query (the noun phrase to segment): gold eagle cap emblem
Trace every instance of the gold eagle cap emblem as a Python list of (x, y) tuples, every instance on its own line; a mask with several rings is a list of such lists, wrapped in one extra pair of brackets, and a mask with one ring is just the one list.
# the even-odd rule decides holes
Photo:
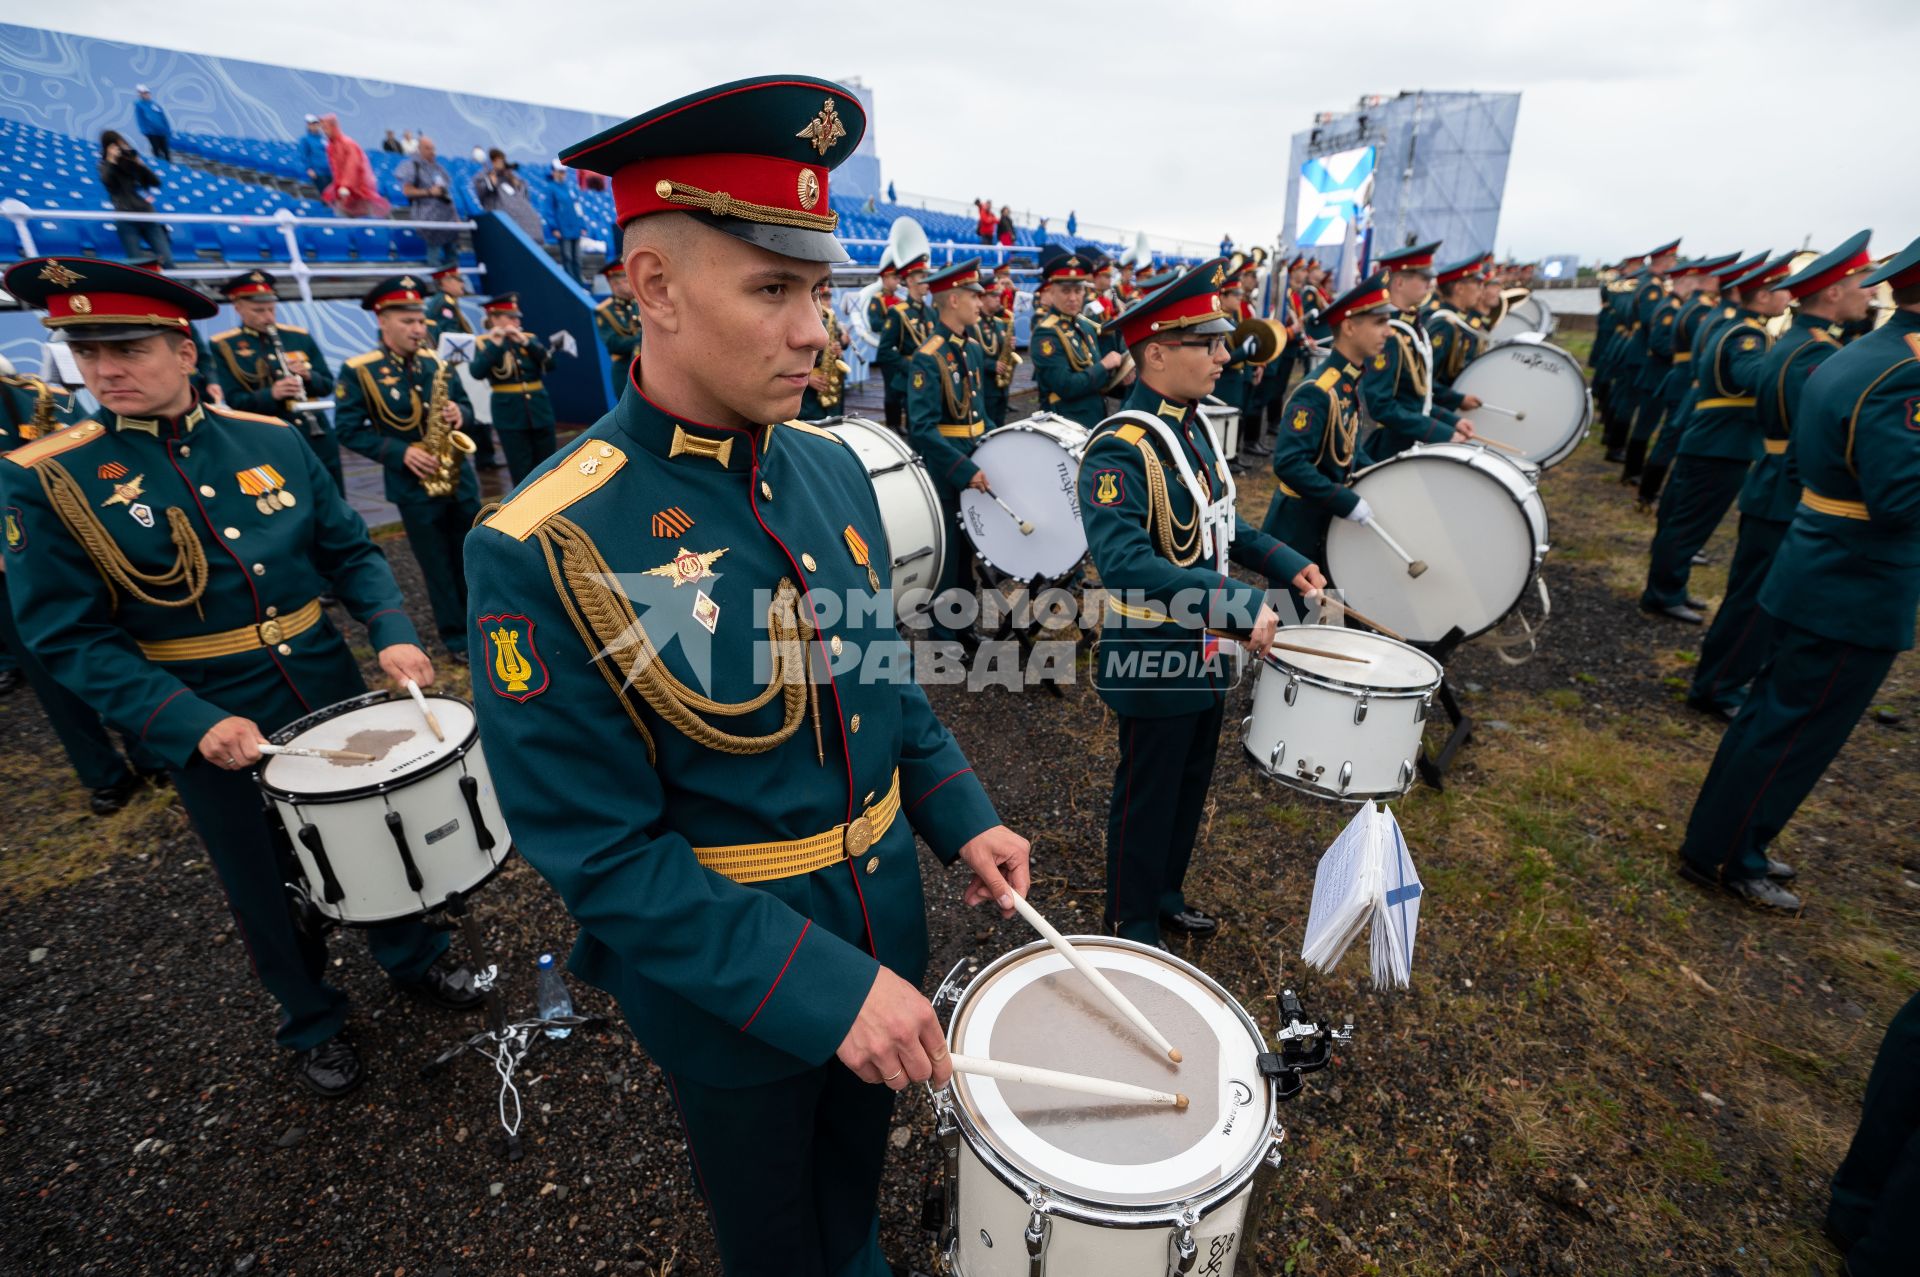
[(794, 136), (809, 139), (817, 153), (824, 156), (836, 142), (847, 136), (832, 98), (828, 97), (819, 113)]
[(51, 283), (60, 288), (65, 288), (80, 280), (83, 276), (57, 261), (48, 261), (38, 273), (38, 278)]
[(714, 562), (728, 551), (726, 547), (711, 552), (697, 552), (689, 550), (682, 546), (677, 549), (675, 557), (668, 563), (645, 571), (645, 575), (660, 576), (672, 580), (676, 590), (680, 585), (694, 583), (714, 575), (711, 569)]

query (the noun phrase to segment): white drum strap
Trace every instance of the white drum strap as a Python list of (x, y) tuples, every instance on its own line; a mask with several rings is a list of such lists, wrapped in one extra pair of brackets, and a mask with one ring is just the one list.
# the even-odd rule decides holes
[[(1210, 503), (1187, 457), (1185, 447), (1164, 420), (1137, 410), (1122, 410), (1106, 420), (1127, 420), (1157, 434), (1171, 453), (1183, 484), (1200, 516), (1203, 554), (1212, 560), (1217, 571), (1225, 573), (1229, 547), (1236, 530), (1236, 486), (1224, 464), (1219, 468), (1221, 497)], [(1219, 457), (1219, 442), (1204, 412), (1196, 412), (1197, 417), (1207, 434), (1213, 455)]]
[(1423, 395), (1422, 415), (1431, 416), (1434, 407), (1433, 386), (1433, 359), (1431, 345), (1424, 330), (1396, 317), (1390, 320), (1390, 326), (1405, 334), (1421, 364), (1420, 375), (1417, 385)]

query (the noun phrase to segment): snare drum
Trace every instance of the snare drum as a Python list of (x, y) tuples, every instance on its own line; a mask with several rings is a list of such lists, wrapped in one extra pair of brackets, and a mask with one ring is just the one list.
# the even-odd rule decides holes
[(1177, 1070), (1124, 1022), (1050, 944), (1038, 941), (1003, 955), (969, 980), (957, 966), (933, 998), (937, 1012), (952, 1006), (948, 1037), (954, 1052), (1090, 1075), (1189, 1095), (1189, 1109), (1143, 1108), (1027, 1084), (956, 1074), (949, 1088), (934, 1095), (945, 1165), (946, 1217), (942, 1241), (951, 1270), (963, 1277), (1127, 1277), (1174, 1272), (1232, 1274), (1244, 1239), (1252, 1232), (1256, 1172), (1279, 1165), (1283, 1132), (1276, 1118), (1276, 1088), (1259, 1071), (1256, 1058), (1268, 1048), (1257, 1026), (1232, 996), (1195, 967), (1163, 951), (1118, 938), (1074, 937), (1073, 944), (1183, 1051)]
[(1549, 546), (1546, 508), (1528, 471), (1504, 455), (1469, 443), (1421, 444), (1353, 475), (1353, 488), (1370, 505), (1380, 523), (1413, 558), (1427, 561), (1428, 571), (1416, 578), (1373, 530), (1344, 519), (1333, 520), (1327, 535), (1327, 572), (1332, 584), (1360, 611), (1415, 643), (1439, 642), (1456, 626), (1467, 639), (1493, 629), (1519, 605), (1533, 583)]
[(1365, 665), (1276, 648), (1269, 651), (1254, 692), (1252, 711), (1242, 723), (1244, 746), (1269, 776), (1286, 786), (1314, 796), (1354, 802), (1397, 798), (1411, 786), (1428, 712), (1443, 675), (1442, 666), (1429, 655), (1393, 639), (1361, 630), (1327, 626), (1288, 626), (1277, 631), (1277, 641), (1366, 660)]
[(1544, 342), (1514, 342), (1496, 347), (1471, 360), (1452, 384), (1455, 391), (1478, 396), (1488, 406), (1466, 413), (1482, 432), (1520, 450), (1519, 455), (1540, 467), (1552, 467), (1570, 456), (1587, 433), (1593, 415), (1586, 379), (1577, 360), (1564, 350)]
[(939, 499), (920, 459), (896, 433), (871, 420), (849, 416), (814, 423), (841, 438), (864, 464), (876, 495), (892, 568), (892, 584), (897, 616), (901, 621), (922, 608), (937, 582), (946, 547)]
[(375, 762), (361, 762), (288, 755), (270, 756), (259, 770), (259, 782), (289, 835), (313, 905), (324, 916), (349, 924), (371, 924), (420, 915), (484, 884), (506, 859), (512, 844), (479, 741), (474, 711), (467, 701), (431, 695), (426, 698), (447, 739), (437, 740), (413, 701), (374, 691), (305, 716), (270, 737), (275, 744), (349, 750), (375, 755)]
[[(1077, 499), (1078, 465), (1091, 432), (1077, 423), (1055, 414), (1043, 413), (986, 432), (971, 456), (1006, 509), (987, 495), (969, 488), (959, 493), (959, 520), (981, 560), (1012, 579), (1023, 581), (1052, 580), (1066, 576), (1083, 560), (1088, 548)], [(1023, 533), (1007, 508), (1032, 525), (1032, 533)]]
[(1213, 396), (1209, 395), (1200, 402), (1198, 410), (1213, 426), (1222, 459), (1230, 461), (1236, 457), (1239, 450), (1242, 412)]

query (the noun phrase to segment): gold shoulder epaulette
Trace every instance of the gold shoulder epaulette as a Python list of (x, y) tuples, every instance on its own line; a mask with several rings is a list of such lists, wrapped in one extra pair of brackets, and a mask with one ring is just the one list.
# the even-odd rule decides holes
[(482, 525), (523, 542), (543, 523), (608, 482), (627, 462), (627, 454), (619, 448), (599, 440), (587, 439), (575, 451), (575, 455), (591, 450), (586, 462), (576, 462), (572, 455), (517, 492), (483, 521)]
[(1135, 423), (1130, 422), (1119, 427), (1114, 431), (1114, 435), (1123, 442), (1129, 444), (1138, 444), (1146, 435), (1145, 428)]
[(276, 326), (280, 331), (293, 333), (305, 336), (310, 335), (309, 330), (303, 327), (282, 323), (277, 323)]
[(349, 358), (345, 366), (349, 368), (359, 368), (383, 359), (386, 353), (382, 350), (374, 350)]
[(780, 423), (783, 428), (789, 428), (808, 434), (831, 440), (844, 447), (850, 447), (844, 439), (828, 430), (810, 423), (796, 419)]
[(205, 410), (226, 418), (257, 422), (285, 428), (290, 425), (289, 421), (265, 415), (239, 410), (223, 405), (208, 403), (203, 405)]
[(23, 468), (31, 468), (43, 461), (63, 454), (76, 448), (92, 442), (105, 435), (105, 427), (99, 422), (88, 419), (31, 442), (5, 454), (7, 460)]
[(944, 338), (936, 336), (929, 339), (918, 348), (918, 353), (933, 355), (938, 355), (944, 343)]
[(1337, 368), (1330, 367), (1322, 371), (1313, 384), (1323, 390), (1331, 391), (1338, 382), (1341, 374)]
[(1050, 313), (1037, 321), (1036, 327), (1057, 328), (1057, 315)]
[(213, 335), (207, 339), (210, 344), (223, 342), (239, 335), (242, 331), (241, 327), (235, 327)]

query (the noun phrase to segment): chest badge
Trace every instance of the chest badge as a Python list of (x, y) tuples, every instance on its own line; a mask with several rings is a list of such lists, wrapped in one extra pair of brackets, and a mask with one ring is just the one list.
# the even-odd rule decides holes
[(726, 547), (710, 552), (696, 552), (680, 546), (673, 560), (666, 564), (645, 571), (645, 575), (661, 576), (672, 580), (676, 589), (682, 584), (691, 584), (715, 575), (712, 571), (712, 564), (728, 551)]
[(711, 634), (716, 632), (720, 608), (704, 590), (697, 590), (692, 611), (694, 619)]
[(245, 494), (255, 498), (256, 507), (262, 515), (270, 515), (278, 510), (291, 508), (297, 503), (294, 495), (285, 489), (285, 480), (274, 467), (267, 465), (236, 472), (236, 481)]
[(656, 513), (651, 519), (651, 532), (657, 538), (681, 537), (694, 526), (694, 520), (678, 506), (664, 509)]
[(111, 461), (98, 466), (96, 473), (98, 478), (109, 481), (116, 481), (125, 477), (129, 472), (125, 465), (117, 461)]
[(132, 505), (144, 492), (144, 475), (135, 475), (132, 479), (114, 485), (112, 494), (103, 500), (102, 506), (123, 505)]
[(548, 671), (534, 644), (534, 623), (527, 616), (516, 614), (494, 614), (480, 617), (477, 623), (485, 644), (484, 667), (492, 690), (503, 698), (524, 702), (548, 689), (550, 678)]

